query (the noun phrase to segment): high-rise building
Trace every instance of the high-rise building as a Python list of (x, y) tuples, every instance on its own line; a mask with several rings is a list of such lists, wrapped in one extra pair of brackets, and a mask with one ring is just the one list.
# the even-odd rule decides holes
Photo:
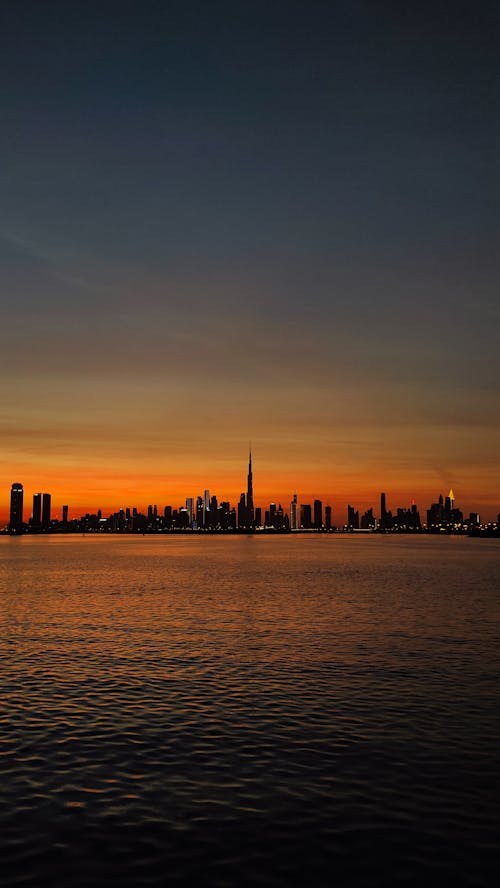
[(68, 522), (68, 505), (63, 505), (62, 508), (62, 521), (65, 526)]
[(351, 529), (359, 529), (359, 511), (349, 504), (348, 505), (347, 526)]
[(186, 497), (186, 508), (188, 512), (189, 516), (189, 523), (192, 524), (194, 519), (194, 500), (192, 497), (188, 497), (187, 499)]
[(375, 528), (375, 518), (373, 512), (373, 508), (369, 508), (361, 517), (361, 529), (367, 530)]
[(332, 508), (329, 504), (325, 508), (325, 526), (326, 530), (331, 530), (332, 524)]
[(33, 502), (32, 525), (35, 527), (40, 527), (41, 523), (41, 511), (42, 493), (37, 493), (33, 495)]
[(387, 526), (387, 522), (386, 499), (386, 494), (382, 491), (380, 501), (380, 529), (385, 530)]
[(310, 504), (301, 504), (300, 509), (300, 524), (303, 529), (311, 529), (312, 525), (312, 510)]
[(299, 525), (298, 524), (298, 504), (297, 493), (294, 493), (290, 505), (290, 530), (297, 530)]
[(247, 518), (247, 527), (254, 527), (255, 521), (253, 495), (253, 486), (252, 463), (251, 447), (249, 453), (249, 463), (247, 481), (247, 494), (246, 498)]
[(46, 528), (50, 526), (51, 518), (51, 494), (47, 493), (42, 493), (42, 525)]
[(23, 525), (23, 485), (20, 483), (13, 483), (11, 488), (10, 509), (9, 530), (14, 533), (18, 533), (22, 531)]
[(316, 499), (313, 506), (314, 522), (314, 526), (316, 530), (320, 530), (323, 526), (323, 509), (321, 500)]
[(210, 493), (209, 489), (205, 489), (203, 497), (203, 526), (209, 525), (209, 521), (210, 499)]
[(237, 516), (238, 528), (242, 528), (246, 526), (247, 514), (245, 495), (245, 493), (241, 493), (240, 498), (238, 505)]

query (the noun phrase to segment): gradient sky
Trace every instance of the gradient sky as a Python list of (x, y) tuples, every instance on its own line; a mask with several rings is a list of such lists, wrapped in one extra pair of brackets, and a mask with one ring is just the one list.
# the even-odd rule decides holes
[(452, 486), (459, 506), (491, 520), (500, 511), (499, 186), (499, 8), (498, 3), (240, 2), (6, 2), (0, 8), (1, 151), (0, 196), (1, 327), (0, 332), (0, 519), (6, 520), (11, 482), (24, 482), (28, 514), (33, 491), (52, 491), (56, 514), (66, 501), (73, 516), (89, 509), (173, 504), (206, 488), (233, 502), (245, 488), (248, 441), (253, 440), (255, 501), (323, 498), (334, 506), (334, 520), (343, 522), (347, 499), (363, 510), (385, 489), (390, 509), (416, 499), (421, 510)]

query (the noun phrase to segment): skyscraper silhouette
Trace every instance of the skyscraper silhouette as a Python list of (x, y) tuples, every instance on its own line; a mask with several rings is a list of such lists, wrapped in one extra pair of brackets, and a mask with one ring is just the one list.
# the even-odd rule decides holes
[(247, 495), (246, 499), (247, 517), (247, 527), (254, 527), (254, 517), (253, 487), (252, 464), (252, 460), (251, 447), (249, 453), (249, 464), (247, 480)]
[(43, 493), (42, 498), (42, 523), (43, 527), (49, 527), (51, 520), (51, 493)]
[(385, 531), (387, 524), (386, 497), (385, 492), (382, 492), (380, 496), (380, 503), (381, 501), (380, 510), (380, 528)]
[(39, 528), (41, 524), (41, 515), (42, 497), (42, 493), (35, 493), (33, 496), (33, 507), (32, 522), (33, 526)]
[(316, 530), (321, 530), (323, 523), (323, 510), (322, 503), (319, 499), (315, 499), (313, 507), (314, 521), (314, 526)]
[(11, 488), (10, 509), (9, 530), (14, 533), (18, 533), (22, 531), (23, 523), (23, 485), (19, 483), (13, 483)]

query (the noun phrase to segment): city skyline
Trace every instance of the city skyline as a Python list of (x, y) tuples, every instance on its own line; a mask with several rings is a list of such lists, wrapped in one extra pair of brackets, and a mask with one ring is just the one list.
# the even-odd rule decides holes
[[(419, 530), (423, 527), (442, 526), (456, 527), (491, 524), (500, 521), (499, 511), (493, 519), (481, 517), (479, 511), (471, 509), (467, 518), (463, 510), (456, 506), (455, 494), (451, 488), (445, 499), (441, 493), (427, 508), (427, 521), (421, 520), (418, 506), (413, 498), (409, 507), (398, 504), (393, 510), (385, 491), (379, 494), (379, 508), (374, 510), (373, 502), (364, 512), (351, 503), (347, 502), (347, 520), (343, 521), (339, 509), (334, 510), (331, 501), (325, 502), (317, 497), (312, 502), (307, 502), (294, 491), (284, 505), (278, 497), (263, 506), (254, 501), (252, 454), (251, 445), (249, 449), (246, 488), (235, 500), (223, 499), (208, 488), (195, 496), (185, 495), (182, 503), (163, 504), (156, 492), (147, 506), (123, 504), (118, 508), (107, 510), (95, 505), (84, 514), (74, 515), (68, 521), (69, 503), (61, 504), (61, 518), (52, 513), (52, 493), (33, 492), (33, 504), (30, 518), (24, 518), (24, 485), (20, 482), (13, 482), (11, 486), (8, 522), (6, 524), (11, 532), (18, 533), (28, 528), (34, 531), (50, 530), (54, 522), (67, 526), (91, 517), (103, 522), (113, 518), (130, 530), (139, 528), (135, 519), (140, 520), (141, 529), (156, 527), (160, 529), (240, 529), (271, 528), (284, 530), (345, 528), (389, 530), (398, 529)], [(147, 517), (148, 525), (142, 521)]]

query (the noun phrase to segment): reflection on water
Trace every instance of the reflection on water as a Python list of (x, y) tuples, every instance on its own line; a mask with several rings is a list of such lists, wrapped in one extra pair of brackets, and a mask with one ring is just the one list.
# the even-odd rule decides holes
[(500, 671), (500, 543), (461, 538), (306, 537), (30, 538), (0, 539), (1, 774), (0, 805), (3, 883), (7, 885), (185, 885), (398, 884), (421, 886), (428, 879), (451, 885), (496, 885), (499, 860), (498, 824), (500, 785), (498, 680)]

